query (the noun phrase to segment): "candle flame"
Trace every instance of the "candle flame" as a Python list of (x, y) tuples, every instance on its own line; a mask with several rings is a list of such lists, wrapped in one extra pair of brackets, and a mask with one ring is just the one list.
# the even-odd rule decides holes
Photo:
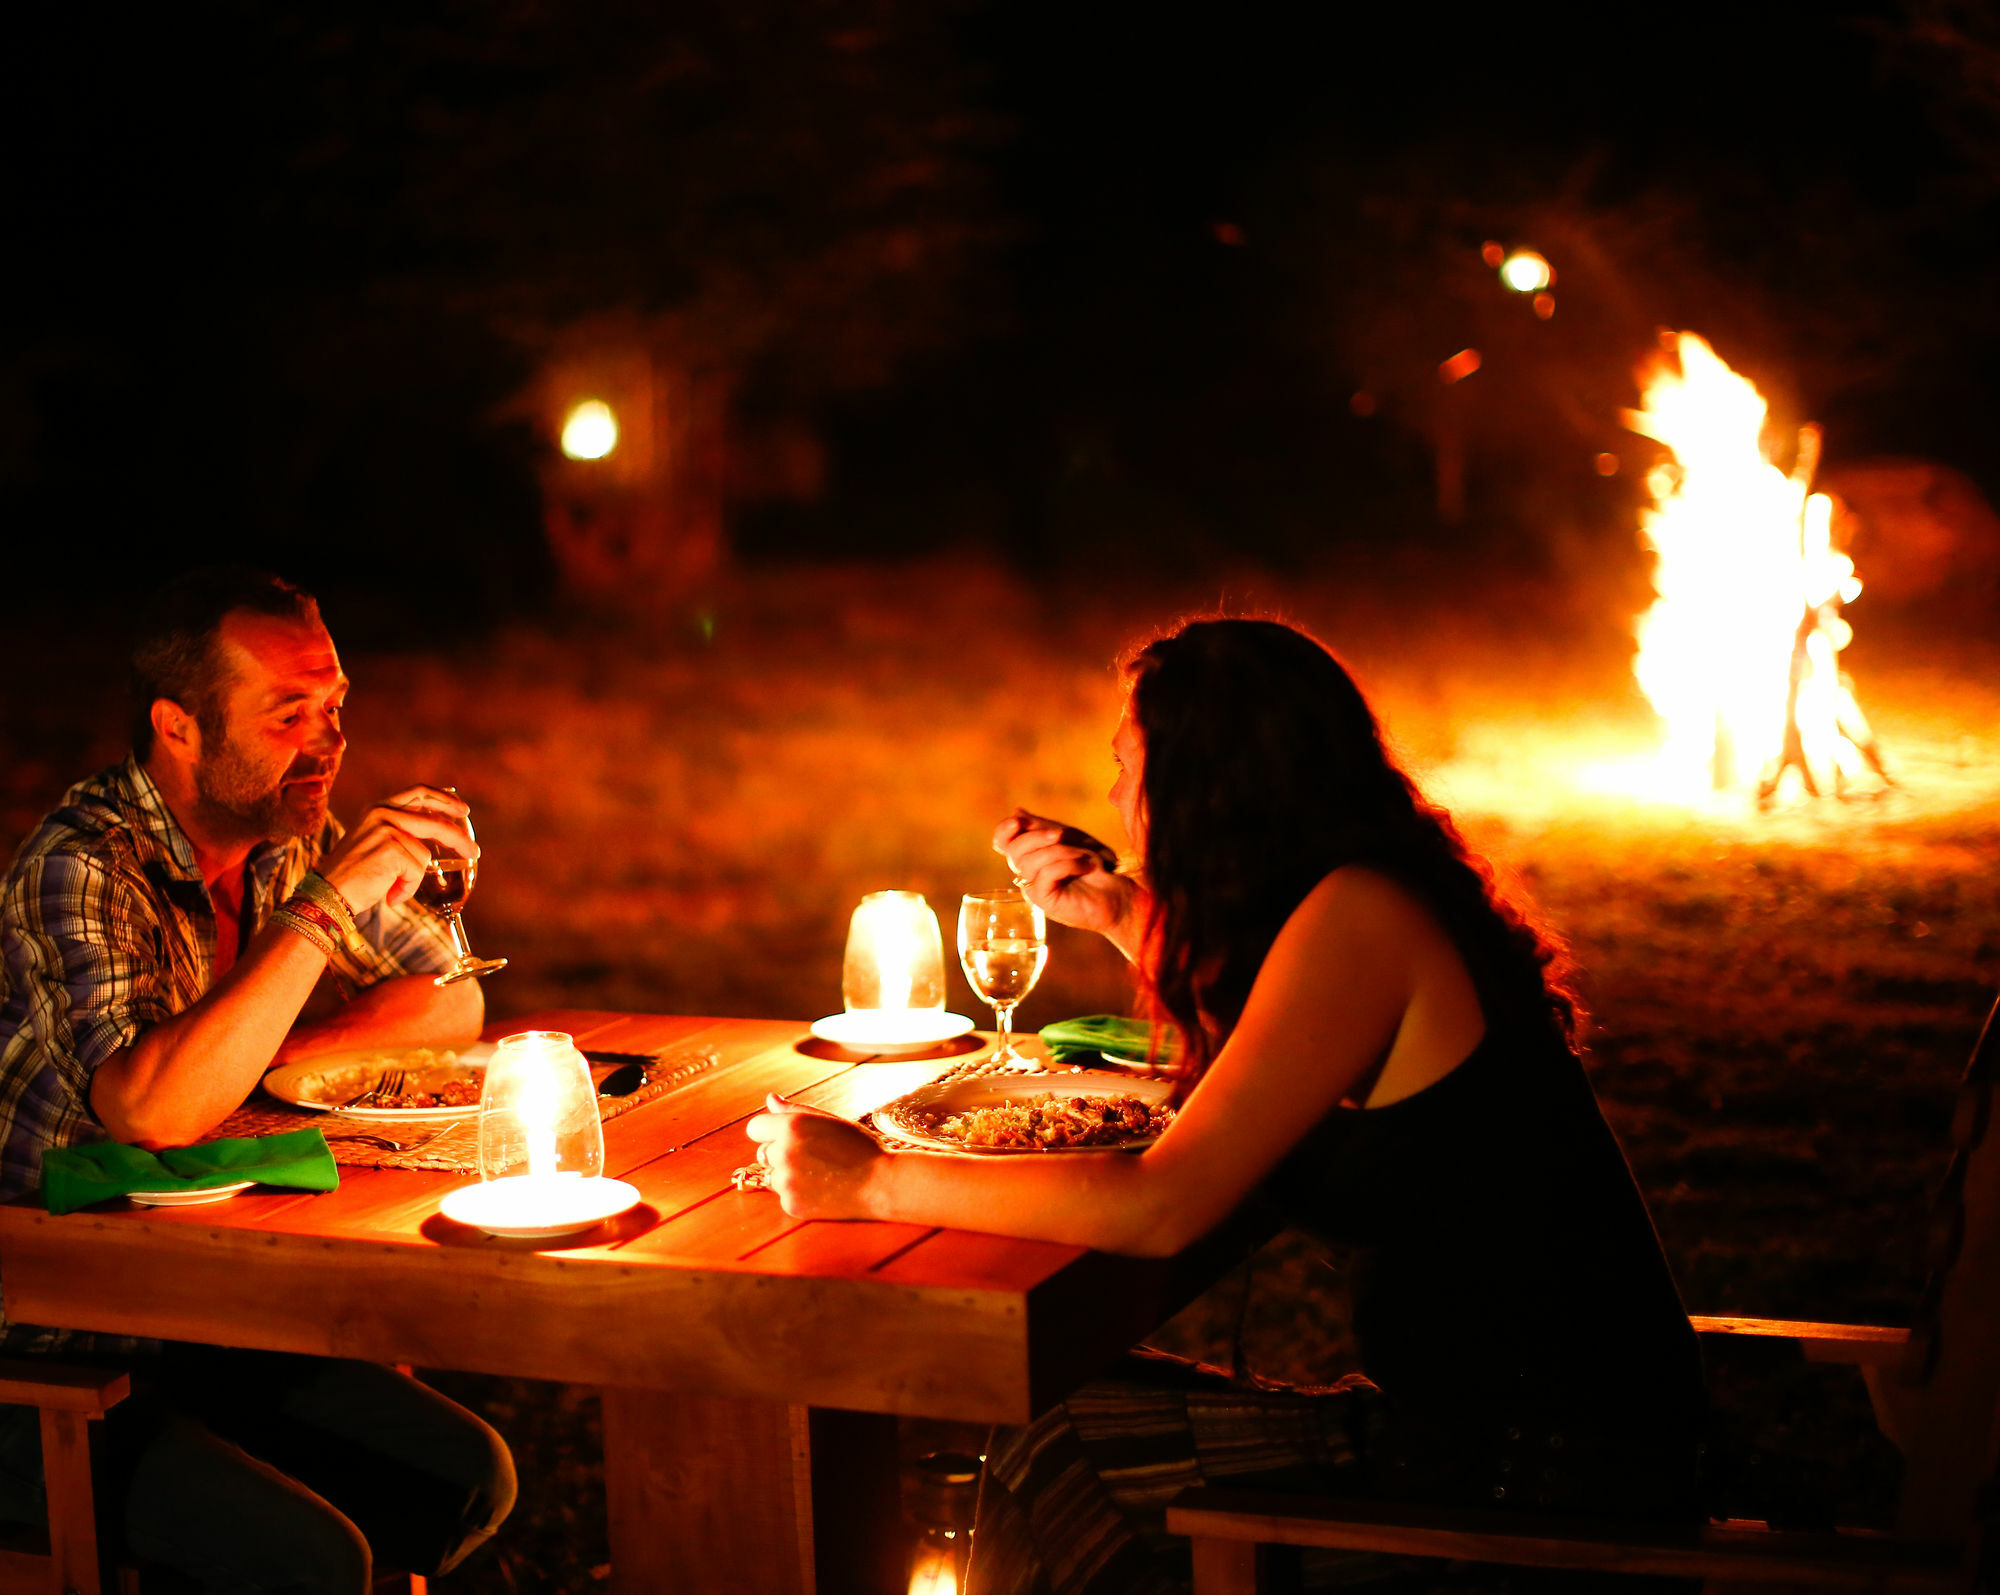
[(866, 895), (853, 915), (843, 973), (843, 995), (849, 1010), (905, 1011), (943, 1009), (942, 953), (936, 918), (920, 893), (885, 891)]
[(537, 1069), (524, 1084), (517, 1106), (526, 1145), (527, 1174), (530, 1178), (557, 1174), (556, 1127), (561, 1105), (553, 1082), (546, 1071)]

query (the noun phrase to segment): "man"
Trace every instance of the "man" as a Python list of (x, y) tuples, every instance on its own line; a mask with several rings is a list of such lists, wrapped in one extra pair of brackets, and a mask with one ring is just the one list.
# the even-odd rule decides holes
[[(109, 1138), (155, 1149), (198, 1141), (235, 1109), (274, 1063), (349, 1048), (470, 1043), (481, 1029), (484, 1001), (474, 980), (439, 987), (432, 975), (455, 961), (441, 927), (411, 901), (431, 852), (477, 856), (455, 794), (423, 785), (398, 793), (343, 835), (328, 804), (346, 745), (340, 719), (349, 684), (313, 598), (278, 578), (236, 567), (186, 575), (154, 599), (133, 651), (134, 751), (125, 762), (75, 786), (23, 845), (0, 889), (0, 1197), (36, 1190), (44, 1149)], [(374, 1554), (409, 1572), (442, 1572), (492, 1533), (513, 1503), (513, 1466), (501, 1438), (470, 1413), (401, 1375), (375, 1365), (173, 1346), (135, 1349), (145, 1394), (119, 1408), (109, 1435), (126, 1485), (124, 1536), (140, 1559), (175, 1566), (215, 1590), (365, 1595)], [(5, 1324), (0, 1352), (97, 1354), (105, 1348), (63, 1331)], [(0, 1469), (35, 1449), (21, 1408), (0, 1408)]]

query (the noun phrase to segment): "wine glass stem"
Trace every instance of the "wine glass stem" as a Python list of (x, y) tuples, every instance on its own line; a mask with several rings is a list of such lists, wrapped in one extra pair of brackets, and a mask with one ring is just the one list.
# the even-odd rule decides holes
[(994, 1004), (996, 1027), (996, 1040), (995, 1057), (1004, 1059), (1012, 1054), (1012, 1025), (1014, 1004)]
[(461, 964), (471, 959), (472, 955), (459, 913), (454, 912), (443, 916), (455, 954)]

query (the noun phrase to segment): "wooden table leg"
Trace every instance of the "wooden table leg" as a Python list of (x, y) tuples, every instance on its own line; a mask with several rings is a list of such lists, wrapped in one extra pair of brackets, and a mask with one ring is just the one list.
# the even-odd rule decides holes
[(817, 1595), (905, 1595), (912, 1534), (901, 1512), (897, 1424), (893, 1416), (814, 1408), (810, 1414), (811, 1467)]
[(894, 1418), (616, 1387), (603, 1392), (612, 1595), (701, 1595), (725, 1589), (739, 1595), (889, 1595), (899, 1587), (904, 1552), (898, 1507)]

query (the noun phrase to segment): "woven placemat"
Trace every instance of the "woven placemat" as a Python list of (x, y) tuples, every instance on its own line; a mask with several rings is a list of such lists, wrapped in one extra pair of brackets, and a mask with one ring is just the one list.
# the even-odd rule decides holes
[[(412, 1116), (392, 1121), (364, 1120), (300, 1109), (277, 1101), (260, 1089), (204, 1139), (275, 1134), (310, 1126), (322, 1129), (337, 1164), (464, 1173), (479, 1171), (477, 1114), (454, 1117)], [(600, 1116), (605, 1122), (686, 1085), (717, 1067), (722, 1057), (715, 1047), (692, 1042), (663, 1050), (642, 1065), (643, 1083), (627, 1095), (597, 1098)]]

